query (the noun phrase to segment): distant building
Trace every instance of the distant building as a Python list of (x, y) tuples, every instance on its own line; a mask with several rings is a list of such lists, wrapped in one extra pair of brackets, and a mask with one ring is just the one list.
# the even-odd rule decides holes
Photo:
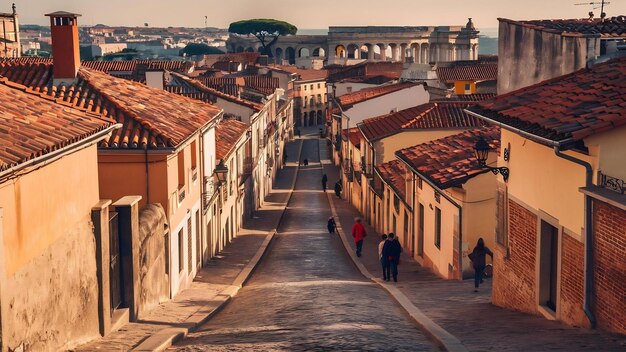
[(21, 57), (21, 52), (19, 28), (19, 23), (15, 5), (13, 3), (12, 9), (12, 13), (0, 13), (0, 58), (14, 58)]

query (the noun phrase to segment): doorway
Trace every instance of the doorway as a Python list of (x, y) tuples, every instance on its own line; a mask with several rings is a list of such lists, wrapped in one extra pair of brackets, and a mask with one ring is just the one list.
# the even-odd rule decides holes
[(539, 278), (539, 304), (548, 308), (556, 313), (557, 311), (558, 266), (559, 259), (558, 240), (558, 228), (541, 219), (540, 235)]

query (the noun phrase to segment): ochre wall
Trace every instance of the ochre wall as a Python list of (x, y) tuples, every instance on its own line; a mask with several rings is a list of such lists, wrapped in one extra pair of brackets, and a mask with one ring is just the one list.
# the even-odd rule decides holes
[(96, 272), (95, 240), (91, 220), (91, 208), (99, 202), (96, 146), (91, 146), (71, 154), (29, 173), (0, 185), (0, 208), (4, 208), (4, 220), (2, 226), (3, 247), (5, 269), (6, 285), (2, 290), (3, 295), (0, 299), (11, 309), (2, 312), (2, 323), (7, 327), (8, 335), (2, 337), (5, 345), (11, 349), (23, 345), (25, 350), (52, 350), (67, 349), (98, 336), (98, 288)]

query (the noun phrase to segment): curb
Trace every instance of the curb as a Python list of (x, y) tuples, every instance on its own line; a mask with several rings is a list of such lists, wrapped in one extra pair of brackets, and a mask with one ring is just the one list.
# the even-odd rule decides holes
[[(451, 352), (468, 352), (467, 348), (461, 343), (461, 341), (444, 329), (429, 318), (418, 308), (396, 287), (385, 283), (380, 279), (373, 276), (356, 256), (341, 225), (337, 222), (336, 230), (340, 237), (346, 251), (353, 263), (363, 276), (372, 281), (387, 291), (394, 300), (400, 305), (423, 332), (434, 340), (443, 350)], [(332, 194), (326, 193), (331, 209), (333, 217), (339, 219)], [(322, 163), (322, 159), (321, 148), (317, 148), (320, 155), (320, 164), (322, 164), (322, 173), (324, 173), (324, 167)]]
[[(255, 254), (244, 268), (237, 276), (231, 285), (220, 292), (210, 303), (205, 305), (182, 322), (179, 327), (175, 327), (163, 329), (150, 336), (133, 349), (132, 351), (144, 352), (149, 351), (163, 351), (184, 338), (190, 333), (195, 331), (212, 318), (224, 308), (247, 282), (265, 254), (276, 234), (292, 196), (300, 166), (297, 162), (289, 194), (284, 206), (281, 214), (277, 219), (273, 231), (270, 231)], [(297, 160), (300, 160), (301, 153), (303, 146), (303, 140), (300, 140)]]

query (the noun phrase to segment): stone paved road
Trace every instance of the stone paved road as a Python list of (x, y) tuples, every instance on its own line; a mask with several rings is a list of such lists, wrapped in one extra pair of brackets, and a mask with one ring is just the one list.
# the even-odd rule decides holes
[(191, 334), (171, 349), (184, 351), (289, 350), (325, 350), (429, 351), (437, 348), (416, 327), (384, 291), (362, 277), (349, 260), (338, 237), (329, 235), (324, 227), (330, 213), (328, 201), (320, 189), (321, 173), (316, 139), (305, 140), (302, 158), (309, 158), (309, 165), (301, 168), (295, 190), (280, 228), (268, 252), (250, 281), (226, 308), (195, 333)]

